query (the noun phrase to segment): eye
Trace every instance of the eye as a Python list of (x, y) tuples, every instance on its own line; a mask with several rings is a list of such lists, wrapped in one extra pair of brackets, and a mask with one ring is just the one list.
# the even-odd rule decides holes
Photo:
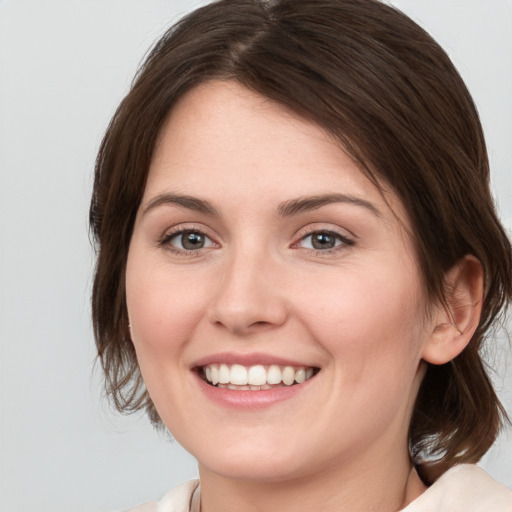
[(327, 251), (335, 249), (342, 246), (350, 246), (354, 244), (354, 241), (345, 236), (333, 231), (325, 230), (318, 230), (313, 232), (312, 232), (301, 238), (297, 245), (300, 247), (317, 251)]
[(193, 229), (186, 229), (166, 234), (162, 240), (161, 245), (166, 246), (175, 252), (182, 253), (196, 251), (214, 246), (214, 243), (207, 235), (200, 231)]

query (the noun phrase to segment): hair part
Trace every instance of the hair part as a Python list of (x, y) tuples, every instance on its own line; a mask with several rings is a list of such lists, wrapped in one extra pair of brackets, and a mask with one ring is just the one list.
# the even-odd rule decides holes
[(163, 123), (178, 100), (195, 86), (213, 80), (231, 80), (283, 105), (330, 132), (378, 188), (389, 187), (400, 198), (411, 221), (412, 233), (427, 299), (445, 303), (445, 275), (464, 255), (472, 254), (482, 263), (485, 279), (485, 296), (480, 323), (467, 348), (450, 363), (440, 366), (429, 365), (415, 404), (409, 432), (411, 454), (419, 460), (424, 453), (439, 455), (438, 467), (479, 460), (496, 438), (506, 413), (495, 393), (480, 353), (484, 339), (512, 299), (512, 253), (510, 241), (497, 217), (490, 191), (487, 152), (477, 110), (462, 80), (445, 52), (423, 29), (399, 11), (376, 0), (221, 0), (198, 9), (170, 28), (151, 51), (109, 125), (98, 154), (89, 222), (99, 251), (92, 294), (92, 309), (95, 337), (106, 380), (106, 391), (119, 411), (130, 412), (145, 408), (154, 421), (160, 421), (141, 378), (128, 328), (124, 273), (134, 222), (142, 198), (152, 156)]

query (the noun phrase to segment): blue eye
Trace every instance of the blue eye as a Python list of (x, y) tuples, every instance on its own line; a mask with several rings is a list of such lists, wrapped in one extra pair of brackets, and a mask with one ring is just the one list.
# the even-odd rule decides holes
[(354, 243), (352, 240), (338, 233), (331, 231), (315, 231), (303, 237), (300, 242), (301, 247), (308, 249), (311, 249), (319, 251), (326, 251), (334, 249), (341, 246), (353, 245)]
[(198, 250), (210, 247), (214, 245), (213, 241), (203, 233), (198, 230), (184, 230), (166, 235), (162, 241), (162, 245), (166, 245), (178, 251), (187, 252)]

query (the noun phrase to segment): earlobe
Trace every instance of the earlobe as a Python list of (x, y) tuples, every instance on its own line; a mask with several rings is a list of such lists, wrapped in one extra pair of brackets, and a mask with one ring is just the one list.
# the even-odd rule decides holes
[(474, 256), (467, 255), (458, 262), (445, 276), (446, 303), (439, 305), (434, 313), (433, 329), (430, 338), (425, 345), (423, 351), (423, 359), (430, 363), (438, 365), (447, 363), (461, 353), (470, 341), (479, 323), (480, 319), (484, 295), (484, 279), (482, 265)]

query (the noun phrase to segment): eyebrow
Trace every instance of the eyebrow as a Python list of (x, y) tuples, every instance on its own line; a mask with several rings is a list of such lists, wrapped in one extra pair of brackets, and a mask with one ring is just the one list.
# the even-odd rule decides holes
[[(381, 216), (380, 211), (370, 202), (359, 197), (342, 194), (326, 194), (320, 195), (301, 197), (281, 203), (276, 210), (279, 217), (288, 217), (315, 210), (329, 204), (340, 203), (350, 204), (365, 208), (377, 217)], [(191, 196), (171, 193), (165, 193), (157, 196), (150, 201), (144, 208), (142, 214), (144, 216), (150, 211), (162, 205), (175, 205), (184, 207), (202, 213), (214, 216), (219, 216), (218, 210), (208, 201)]]
[(327, 205), (335, 203), (341, 203), (350, 204), (365, 208), (379, 218), (381, 215), (380, 211), (370, 202), (359, 197), (342, 194), (327, 194), (323, 195), (302, 197), (281, 203), (278, 208), (278, 215), (281, 217), (291, 216), (315, 210)]
[(218, 216), (218, 211), (212, 204), (207, 201), (190, 196), (170, 193), (161, 194), (152, 199), (143, 209), (142, 217), (150, 211), (162, 205), (176, 205), (184, 207), (188, 209), (197, 211), (201, 213)]

